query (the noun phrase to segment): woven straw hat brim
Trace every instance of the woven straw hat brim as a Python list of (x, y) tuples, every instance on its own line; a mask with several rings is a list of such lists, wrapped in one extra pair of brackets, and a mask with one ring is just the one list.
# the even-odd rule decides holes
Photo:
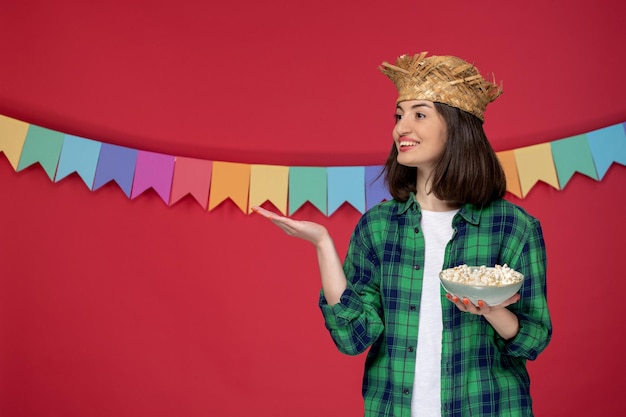
[(383, 61), (380, 67), (381, 72), (393, 81), (398, 91), (397, 102), (412, 100), (425, 100), (444, 103), (470, 113), (484, 121), (484, 113), (488, 104), (493, 101), (502, 94), (502, 87), (495, 83), (495, 78), (492, 74), (492, 81), (486, 80), (479, 72), (475, 66), (459, 58), (452, 56), (434, 56), (427, 57), (427, 51), (414, 55), (401, 55), (393, 65)]

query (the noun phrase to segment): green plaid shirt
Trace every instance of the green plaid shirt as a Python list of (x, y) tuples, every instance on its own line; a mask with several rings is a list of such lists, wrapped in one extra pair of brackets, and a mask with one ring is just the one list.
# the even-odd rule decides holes
[[(507, 265), (525, 275), (520, 301), (508, 307), (519, 319), (520, 329), (516, 337), (508, 341), (503, 340), (483, 317), (462, 312), (445, 299), (445, 291), (441, 291), (443, 324), (441, 370), (441, 416), (533, 416), (526, 360), (534, 360), (550, 341), (552, 329), (546, 299), (546, 262), (544, 240), (539, 222), (521, 208), (505, 200), (498, 200), (483, 208), (466, 205), (459, 210), (452, 222), (454, 233), (445, 250), (444, 268), (460, 265)], [(413, 195), (407, 202), (388, 201), (374, 207), (362, 216), (353, 233), (344, 265), (348, 286), (337, 305), (329, 306), (321, 293), (320, 304), (326, 326), (340, 351), (350, 355), (357, 355), (369, 349), (365, 363), (363, 393), (366, 416), (410, 417), (411, 396), (414, 377), (424, 259), (424, 238), (420, 230), (420, 208)]]

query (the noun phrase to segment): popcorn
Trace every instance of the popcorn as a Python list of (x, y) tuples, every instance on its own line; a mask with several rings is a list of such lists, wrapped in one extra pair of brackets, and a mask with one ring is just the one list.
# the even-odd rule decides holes
[(499, 286), (517, 283), (523, 279), (523, 275), (504, 264), (505, 265), (496, 265), (490, 268), (485, 266), (475, 267), (470, 267), (466, 265), (462, 265), (444, 270), (441, 274), (441, 278), (450, 281), (468, 285), (483, 286)]

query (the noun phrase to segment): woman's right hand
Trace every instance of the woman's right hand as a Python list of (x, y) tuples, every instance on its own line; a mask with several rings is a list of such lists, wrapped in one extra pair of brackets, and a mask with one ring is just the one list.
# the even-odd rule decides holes
[(341, 261), (334, 246), (334, 244), (326, 228), (320, 224), (308, 221), (301, 221), (288, 218), (277, 214), (259, 207), (252, 207), (253, 211), (269, 219), (287, 234), (313, 243), (316, 249), (322, 284), (324, 295), (328, 304), (333, 305), (339, 303), (342, 294), (345, 290), (347, 286), (347, 281), (343, 270)]
[(252, 207), (252, 210), (256, 213), (268, 218), (288, 235), (302, 239), (310, 242), (317, 246), (319, 246), (323, 241), (329, 237), (327, 229), (320, 224), (308, 221), (295, 220), (275, 213), (260, 207)]

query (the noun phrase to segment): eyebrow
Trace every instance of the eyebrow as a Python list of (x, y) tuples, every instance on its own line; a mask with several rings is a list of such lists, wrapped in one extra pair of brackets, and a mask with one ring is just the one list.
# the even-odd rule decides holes
[[(434, 108), (428, 103), (418, 103), (413, 105), (412, 105), (409, 110), (412, 110), (421, 107)], [(404, 111), (401, 107), (399, 103), (398, 103), (396, 107), (396, 108), (401, 110)]]

